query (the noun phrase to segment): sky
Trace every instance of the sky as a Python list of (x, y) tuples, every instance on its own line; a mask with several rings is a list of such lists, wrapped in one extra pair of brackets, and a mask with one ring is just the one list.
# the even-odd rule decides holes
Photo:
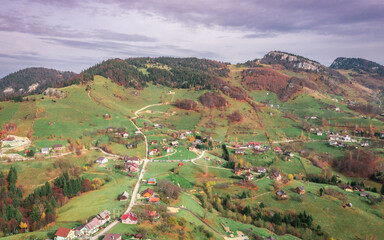
[(88, 0), (1, 0), (0, 15), (0, 77), (27, 67), (44, 67), (78, 72), (106, 59), (115, 58), (170, 56), (175, 57), (192, 57), (207, 58), (226, 62), (237, 63), (262, 57), (271, 50), (279, 50), (289, 52), (315, 60), (329, 66), (336, 57), (361, 57), (384, 65), (384, 1), (380, 0), (219, 0)]

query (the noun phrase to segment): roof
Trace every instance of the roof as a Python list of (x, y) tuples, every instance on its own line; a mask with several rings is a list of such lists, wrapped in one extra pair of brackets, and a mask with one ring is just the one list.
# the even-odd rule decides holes
[(118, 239), (122, 237), (122, 235), (120, 234), (106, 233), (103, 239), (104, 240), (114, 240)]
[(144, 195), (146, 193), (150, 193), (152, 196), (154, 193), (154, 191), (152, 189), (148, 188), (147, 189), (143, 191), (141, 195)]
[(104, 211), (98, 214), (98, 216), (99, 216), (103, 219), (107, 218), (106, 217), (111, 215), (111, 214), (108, 210), (104, 210)]
[(276, 147), (275, 150), (280, 151), (282, 150), (278, 147)]
[(246, 171), (245, 176), (253, 176), (253, 174), (249, 172), (247, 172)]
[(61, 227), (59, 227), (59, 228), (55, 234), (55, 236), (58, 236), (66, 238), (72, 230), (72, 229), (65, 228)]
[(97, 161), (102, 161), (106, 159), (107, 160), (109, 160), (105, 157), (101, 157), (97, 158)]
[(149, 178), (148, 182), (156, 182), (156, 179), (154, 178)]
[(155, 211), (149, 211), (148, 210), (147, 215), (151, 217), (155, 217), (157, 212)]
[(258, 170), (262, 170), (263, 171), (267, 169), (264, 167), (256, 167), (253, 169)]
[(130, 211), (129, 213), (122, 215), (121, 219), (123, 220), (130, 219), (132, 221), (136, 221), (137, 219), (137, 215), (131, 212)]
[(281, 195), (286, 195), (287, 193), (283, 190), (279, 190), (281, 191), (276, 192), (276, 195), (283, 196)]
[(60, 148), (64, 146), (61, 144), (57, 144), (52, 146), (54, 147), (52, 148)]
[(84, 226), (89, 230), (97, 227), (100, 225), (100, 222), (96, 217), (94, 218), (89, 222)]
[(149, 197), (149, 202), (158, 202), (161, 200), (157, 197), (151, 197), (150, 199)]
[(305, 190), (303, 186), (300, 186), (296, 188), (300, 191), (304, 191)]

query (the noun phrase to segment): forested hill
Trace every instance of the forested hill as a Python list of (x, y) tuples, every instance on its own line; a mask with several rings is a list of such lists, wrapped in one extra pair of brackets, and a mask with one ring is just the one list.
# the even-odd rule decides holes
[(28, 95), (41, 92), (43, 90), (48, 87), (52, 87), (59, 86), (64, 82), (68, 80), (75, 75), (75, 73), (66, 71), (62, 72), (57, 70), (44, 68), (27, 68), (10, 74), (0, 80), (0, 97), (4, 99), (8, 97)]
[(192, 87), (199, 88), (211, 88), (215, 79), (221, 77), (227, 77), (229, 70), (226, 64), (211, 60), (194, 58), (182, 58), (161, 57), (157, 58), (131, 58), (123, 60), (119, 59), (112, 59), (105, 61), (90, 68), (75, 76), (71, 79), (70, 83), (84, 83), (92, 81), (94, 75), (100, 75), (109, 78), (120, 85), (142, 89), (149, 83), (153, 83), (178, 88), (188, 88)]
[(384, 66), (379, 64), (375, 62), (360, 58), (350, 58), (340, 57), (336, 59), (333, 62), (330, 67), (336, 69), (352, 70), (358, 73), (367, 73), (371, 75), (372, 76), (380, 77), (384, 77)]

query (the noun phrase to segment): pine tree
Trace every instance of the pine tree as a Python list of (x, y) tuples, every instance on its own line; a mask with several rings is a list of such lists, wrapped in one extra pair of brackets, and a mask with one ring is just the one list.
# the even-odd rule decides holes
[(37, 206), (35, 205), (34, 205), (31, 212), (30, 211), (30, 215), (35, 222), (38, 222), (40, 220), (41, 216), (40, 212)]

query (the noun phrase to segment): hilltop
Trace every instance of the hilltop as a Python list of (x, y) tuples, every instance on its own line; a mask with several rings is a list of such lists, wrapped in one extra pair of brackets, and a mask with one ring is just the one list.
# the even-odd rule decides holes
[(42, 68), (27, 68), (10, 74), (1, 79), (0, 80), (0, 98), (5, 98), (9, 97), (30, 95), (32, 94), (39, 93), (49, 87), (53, 87), (62, 86), (62, 82), (63, 83), (68, 80), (76, 74), (68, 71), (60, 71), (52, 69)]

